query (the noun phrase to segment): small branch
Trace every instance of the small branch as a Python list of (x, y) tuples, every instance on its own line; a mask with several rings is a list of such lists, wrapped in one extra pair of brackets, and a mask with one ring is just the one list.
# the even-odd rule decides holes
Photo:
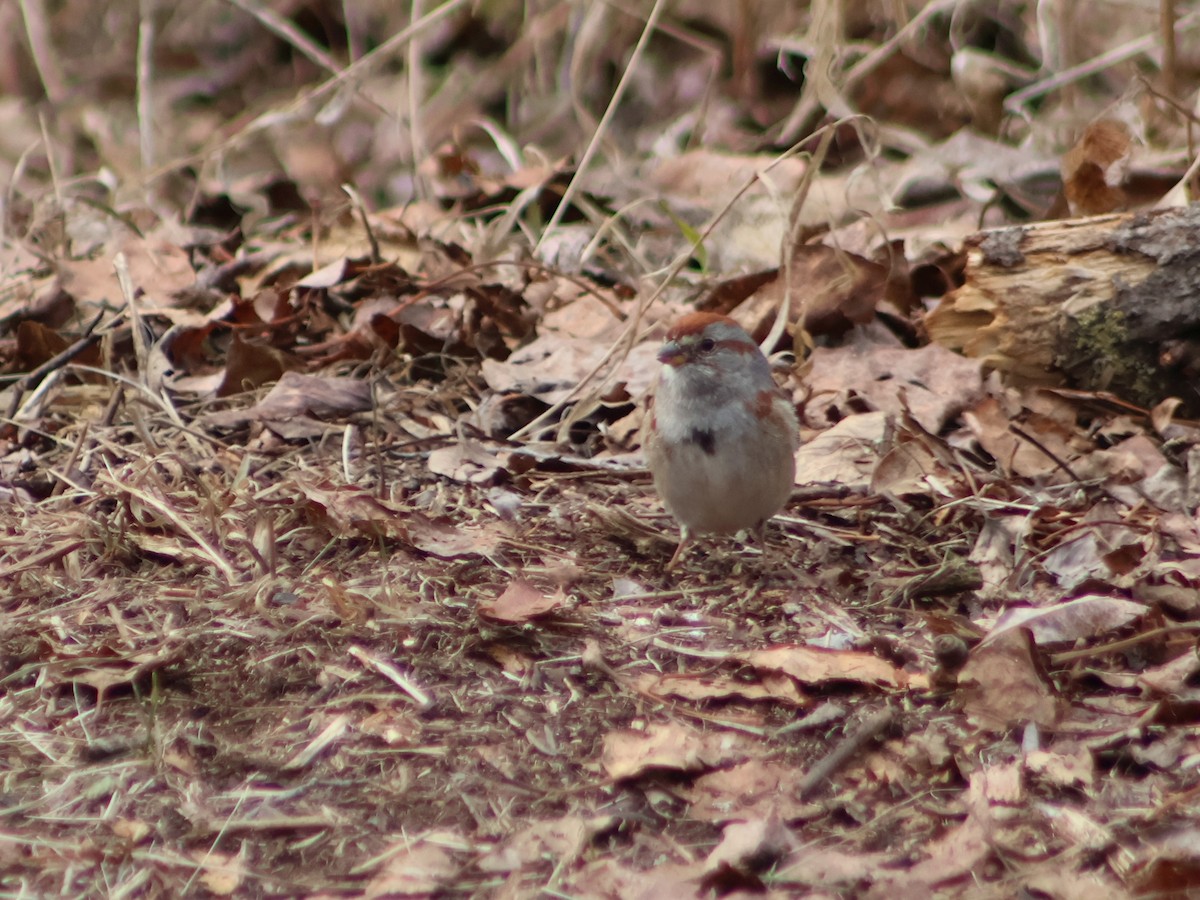
[(891, 707), (885, 707), (862, 722), (856, 730), (845, 738), (825, 757), (814, 765), (801, 781), (798, 794), (801, 799), (807, 798), (829, 781), (832, 775), (864, 747), (890, 726), (895, 718)]

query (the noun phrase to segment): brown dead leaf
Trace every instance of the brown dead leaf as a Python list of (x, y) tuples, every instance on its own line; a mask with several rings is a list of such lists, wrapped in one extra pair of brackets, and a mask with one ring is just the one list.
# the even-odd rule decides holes
[[(1054, 805), (1046, 803), (1041, 805), (1041, 811), (1047, 816), (1056, 834), (1066, 839), (1077, 848), (1089, 852), (1102, 852), (1112, 847), (1115, 841), (1115, 836), (1111, 827), (1095, 820), (1085, 813), (1068, 805)], [(1062, 897), (1073, 896), (1083, 900), (1096, 896), (1112, 896), (1101, 893), (1091, 893), (1084, 886), (1078, 893), (1072, 894), (1063, 891)], [(1052, 891), (1052, 896), (1059, 896), (1059, 891)], [(1073, 872), (1070, 877), (1078, 877), (1078, 873)]]
[(313, 484), (302, 483), (298, 486), (310, 503), (310, 512), (316, 513), (327, 520), (330, 531), (343, 536), (353, 533), (364, 534), (375, 537), (383, 536), (402, 537), (407, 533), (403, 513), (379, 500), (370, 492), (352, 485), (337, 485), (327, 481)]
[(487, 485), (495, 482), (506, 469), (511, 451), (499, 451), (494, 447), (470, 438), (463, 438), (450, 445), (430, 451), (427, 463), (429, 470), (435, 474), (463, 483)]
[(742, 155), (701, 148), (659, 160), (649, 176), (649, 182), (663, 192), (669, 195), (719, 207), (724, 201), (718, 198), (730, 197), (745, 183), (749, 181), (761, 170), (771, 166), (771, 176), (777, 190), (785, 194), (798, 188), (807, 166), (806, 161), (794, 157), (784, 160), (781, 166), (773, 165), (779, 161), (768, 155)]
[(341, 283), (346, 276), (350, 261), (345, 257), (338, 257), (296, 282), (297, 287), (317, 289), (328, 289)]
[(958, 677), (958, 694), (969, 718), (981, 726), (996, 731), (1005, 731), (1031, 722), (1045, 728), (1052, 728), (1058, 723), (1059, 707), (1057, 697), (1043, 671), (1032, 636), (1028, 630), (1015, 628), (1005, 632), (988, 645), (975, 647)]
[(1161, 830), (1143, 839), (1131, 879), (1134, 896), (1147, 898), (1160, 897), (1192, 897), (1200, 890), (1200, 827), (1187, 823)]
[(1087, 529), (1074, 538), (1062, 541), (1047, 553), (1043, 565), (1044, 570), (1055, 578), (1060, 587), (1066, 590), (1072, 590), (1091, 581), (1106, 581), (1113, 573), (1114, 566), (1110, 566), (1109, 560), (1117, 561), (1121, 556), (1113, 557), (1114, 546), (1119, 550), (1129, 545), (1119, 541), (1108, 541), (1109, 535), (1100, 533), (1097, 529)]
[(928, 897), (935, 895), (934, 887), (954, 881), (970, 873), (990, 855), (992, 850), (985, 825), (976, 816), (970, 816), (962, 824), (952, 827), (939, 838), (922, 848), (927, 857), (915, 864), (906, 872), (894, 874), (884, 871), (865, 896), (871, 898)]
[[(34, 320), (22, 320), (16, 328), (16, 357), (19, 371), (32, 371), (68, 348), (74, 342), (64, 337), (57, 332)], [(75, 358), (76, 362), (86, 365), (97, 366), (101, 360), (101, 349), (98, 341)]]
[[(720, 281), (696, 306), (696, 310), (728, 315), (744, 301), (778, 279), (779, 273), (778, 267), (767, 270), (756, 272), (746, 275), (739, 275)], [(762, 337), (755, 326), (746, 329), (759, 341)], [(742, 321), (744, 327), (749, 323)]]
[(440, 354), (460, 358), (474, 358), (478, 355), (464, 340), (460, 310), (432, 302), (409, 303), (400, 308), (394, 317), (398, 324), (402, 345), (407, 352), (414, 355), (431, 355)]
[(1022, 780), (1022, 767), (1020, 761), (1012, 761), (987, 765), (974, 771), (971, 775), (966, 798), (968, 809), (986, 821), (991, 815), (989, 807), (993, 805), (1017, 806), (1025, 801), (1025, 789)]
[[(553, 333), (540, 336), (502, 362), (494, 359), (485, 359), (482, 364), (482, 373), (490, 388), (497, 393), (514, 393), (528, 395), (549, 404), (565, 399), (609, 352), (609, 343), (589, 338), (581, 339), (566, 338)], [(624, 359), (619, 361), (609, 380), (611, 385), (624, 384), (627, 394), (637, 397), (646, 393), (661, 367), (656, 358), (658, 341), (646, 341), (634, 347)]]
[(717, 764), (734, 748), (722, 743), (719, 735), (705, 735), (678, 722), (661, 725), (652, 725), (644, 731), (625, 729), (611, 732), (605, 737), (601, 763), (611, 778), (620, 780), (636, 778), (650, 770), (661, 769), (683, 773), (698, 772)]
[[(608, 854), (591, 862), (569, 877), (566, 883), (569, 895), (574, 897), (619, 898), (633, 900), (709, 900), (713, 893), (701, 886), (701, 865), (692, 863), (658, 862), (650, 869), (624, 862)], [(515, 900), (523, 895), (519, 887), (505, 897)]]
[(118, 251), (125, 254), (133, 287), (139, 293), (138, 308), (143, 314), (160, 313), (170, 316), (177, 303), (176, 294), (194, 285), (196, 278), (187, 251), (164, 240), (134, 237), (123, 240), (115, 250), (93, 259), (65, 260), (59, 263), (60, 285), (65, 292), (75, 297), (80, 306), (87, 309), (102, 307), (111, 310), (125, 309), (126, 301), (115, 273), (114, 260)]
[(1065, 741), (1056, 743), (1052, 750), (1036, 750), (1028, 752), (1023, 759), (1026, 769), (1039, 780), (1056, 787), (1074, 789), (1088, 789), (1093, 786), (1096, 774), (1096, 766), (1092, 752), (1084, 746)]
[(890, 494), (896, 496), (912, 495), (940, 497), (962, 495), (962, 473), (944, 464), (942, 456), (934, 451), (927, 442), (899, 436), (895, 445), (879, 461), (871, 477), (870, 494)]
[(427, 896), (450, 886), (461, 870), (462, 864), (455, 859), (455, 852), (470, 850), (469, 845), (454, 831), (434, 831), (416, 838), (407, 838), (398, 842), (399, 852), (389, 857), (367, 885), (363, 896), (369, 900), (386, 897), (410, 897)]
[[(1022, 879), (1022, 888), (1028, 895), (1051, 897), (1055, 900), (1127, 900), (1129, 893), (1128, 889), (1119, 885), (1108, 872), (1103, 873), (1073, 870), (1069, 867), (1055, 866), (1052, 870), (1032, 873)], [(1101, 852), (1103, 847), (1093, 850), (1087, 846), (1088, 852)], [(1073, 811), (1061, 807), (1070, 817)]]
[(796, 847), (798, 842), (778, 816), (730, 822), (724, 827), (721, 841), (709, 854), (705, 861), (705, 879), (707, 883), (727, 885), (732, 881), (746, 881), (748, 886), (761, 886), (758, 876), (775, 865)]
[(851, 490), (866, 490), (879, 460), (878, 448), (888, 431), (891, 417), (882, 412), (870, 412), (845, 417), (831, 428), (820, 432), (810, 440), (802, 444), (796, 455), (797, 483), (832, 483), (842, 485)]
[(345, 377), (327, 377), (307, 375), (296, 372), (285, 372), (262, 401), (245, 410), (223, 410), (205, 414), (201, 420), (215, 427), (237, 427), (252, 421), (267, 422), (285, 438), (319, 436), (329, 429), (323, 420), (335, 419), (370, 409), (372, 404), (371, 385), (360, 379)]
[(843, 407), (849, 391), (866, 399), (872, 408), (886, 412), (899, 420), (906, 403), (916, 421), (929, 432), (936, 434), (951, 420), (977, 401), (982, 393), (982, 368), (978, 360), (969, 359), (933, 343), (917, 349), (877, 346), (857, 341), (839, 348), (816, 348), (811, 355), (805, 382), (812, 392), (815, 408), (833, 403)]
[(851, 99), (855, 109), (862, 114), (916, 129), (935, 138), (970, 130), (961, 127), (971, 119), (971, 106), (963, 90), (930, 64), (925, 54), (915, 53), (890, 54), (855, 83)]
[[(797, 851), (780, 868), (774, 880), (783, 885), (802, 885), (813, 888), (854, 890), (865, 881), (876, 878), (882, 867), (892, 862), (888, 855), (881, 853), (856, 853), (812, 844)], [(816, 896), (837, 896), (821, 894)]]
[(506, 533), (501, 523), (493, 521), (477, 526), (467, 526), (431, 519), (413, 511), (405, 512), (405, 522), (408, 542), (418, 550), (443, 559), (451, 559), (474, 555), (493, 556)]
[[(550, 285), (554, 290), (554, 301), (562, 304), (559, 308), (546, 311), (542, 317), (539, 327), (539, 333), (553, 332), (565, 338), (604, 343), (613, 341), (619, 336), (626, 325), (625, 321), (617, 315), (612, 302), (603, 302), (597, 297), (584, 293), (573, 283), (562, 281), (556, 281)], [(569, 302), (562, 302), (564, 296), (578, 295)]]
[(999, 401), (993, 396), (988, 396), (964, 413), (964, 420), (981, 445), (1007, 473), (1028, 478), (1049, 478), (1056, 484), (1068, 477), (1046, 450), (1059, 460), (1069, 464), (1079, 454), (1071, 444), (1076, 435), (1062, 423), (1044, 416), (1031, 417), (1020, 424), (1021, 429), (1032, 436), (1041, 444), (1041, 448), (1016, 434), (1010, 429), (1013, 419), (1002, 409)]
[(560, 590), (549, 595), (521, 578), (514, 578), (501, 594), (493, 600), (479, 604), (477, 610), (482, 617), (490, 620), (507, 624), (519, 624), (547, 614), (561, 607), (566, 599)]
[(212, 893), (218, 896), (231, 896), (240, 887), (245, 876), (242, 855), (236, 854), (224, 853), (211, 848), (192, 851), (193, 855), (201, 865), (202, 871), (198, 880)]
[(846, 681), (878, 687), (904, 688), (921, 686), (928, 680), (922, 675), (912, 675), (867, 652), (847, 650), (836, 650), (798, 645), (784, 645), (762, 650), (731, 654), (730, 658), (740, 660), (760, 670), (781, 672), (804, 684), (819, 684), (829, 682)]
[(749, 759), (731, 766), (720, 768), (697, 777), (692, 784), (681, 789), (691, 803), (690, 816), (701, 821), (721, 823), (734, 819), (754, 819), (778, 815), (788, 820), (802, 817), (811, 807), (798, 799), (798, 788), (803, 782), (804, 771), (778, 762)]
[(1088, 125), (1079, 141), (1064, 156), (1062, 162), (1063, 189), (1072, 215), (1077, 216), (1099, 215), (1124, 209), (1128, 201), (1123, 187), (1129, 175), (1133, 153), (1133, 135), (1125, 123), (1112, 119), (1102, 119)]
[(1138, 684), (1161, 696), (1180, 697), (1189, 696), (1195, 690), (1191, 683), (1200, 669), (1200, 656), (1195, 652), (1185, 652), (1169, 662), (1149, 669), (1136, 676)]
[[(296, 366), (296, 362), (289, 354), (263, 343), (245, 341), (239, 333), (235, 332), (228, 351), (224, 377), (216, 392), (216, 396), (223, 397), (255, 389), (280, 378), (285, 371)], [(282, 399), (278, 396), (274, 402), (281, 403)]]
[[(797, 313), (800, 326), (812, 336), (840, 336), (854, 326), (868, 323), (874, 318), (876, 306), (883, 298), (888, 276), (887, 268), (854, 254), (821, 244), (795, 246), (792, 251), (791, 280), (793, 291), (790, 308)], [(781, 271), (781, 278), (786, 275), (787, 269)]]
[(496, 643), (485, 646), (483, 651), (496, 662), (504, 672), (522, 677), (528, 674), (535, 666), (534, 660), (528, 655), (506, 644)]

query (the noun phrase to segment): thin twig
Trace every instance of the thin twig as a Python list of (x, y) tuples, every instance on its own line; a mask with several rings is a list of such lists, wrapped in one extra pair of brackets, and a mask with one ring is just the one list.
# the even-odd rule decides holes
[(151, 171), (156, 162), (153, 114), (154, 106), (153, 97), (154, 54), (156, 33), (154, 19), (155, 0), (140, 0), (136, 72), (136, 103), (142, 173)]
[[(1151, 50), (1162, 37), (1158, 34), (1145, 35), (1125, 43), (1078, 65), (1065, 69), (1009, 95), (1004, 102), (1005, 112), (1020, 113), (1027, 102), (1086, 78), (1121, 62)], [(1188, 28), (1200, 21), (1200, 13), (1194, 12), (1178, 20), (1175, 25), (1175, 33)]]
[(608, 131), (608, 127), (614, 116), (627, 87), (639, 65), (646, 47), (655, 32), (665, 4), (665, 0), (655, 0), (641, 34), (604, 113), (594, 131), (590, 141), (576, 168), (571, 180), (533, 250), (532, 255), (537, 256), (544, 242), (554, 231), (569, 207), (585, 173)]
[(862, 722), (857, 729), (845, 738), (828, 754), (814, 765), (800, 782), (798, 794), (801, 799), (807, 798), (819, 788), (827, 784), (832, 775), (864, 747), (890, 726), (895, 718), (891, 707), (885, 707)]
[(347, 652), (397, 685), (415, 701), (419, 709), (423, 711), (433, 708), (434, 700), (430, 695), (419, 687), (400, 670), (395, 664), (379, 658), (356, 646), (350, 646)]

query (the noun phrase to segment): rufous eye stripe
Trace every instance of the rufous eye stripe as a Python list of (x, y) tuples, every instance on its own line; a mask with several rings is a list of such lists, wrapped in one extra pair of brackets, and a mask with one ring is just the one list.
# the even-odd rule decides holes
[(753, 354), (759, 352), (758, 347), (752, 342), (743, 340), (729, 339), (727, 340), (721, 340), (716, 342), (714, 349), (722, 349), (744, 354)]
[(774, 397), (778, 394), (771, 390), (762, 390), (757, 395), (753, 403), (746, 403), (747, 407), (755, 417), (761, 420), (770, 417), (772, 413)]

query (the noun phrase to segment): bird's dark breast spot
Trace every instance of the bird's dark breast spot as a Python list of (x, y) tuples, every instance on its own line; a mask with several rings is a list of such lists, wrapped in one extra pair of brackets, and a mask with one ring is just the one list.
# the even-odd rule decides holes
[(707, 429), (693, 428), (688, 436), (688, 442), (695, 444), (707, 455), (713, 455), (715, 451), (715, 437), (713, 432)]

